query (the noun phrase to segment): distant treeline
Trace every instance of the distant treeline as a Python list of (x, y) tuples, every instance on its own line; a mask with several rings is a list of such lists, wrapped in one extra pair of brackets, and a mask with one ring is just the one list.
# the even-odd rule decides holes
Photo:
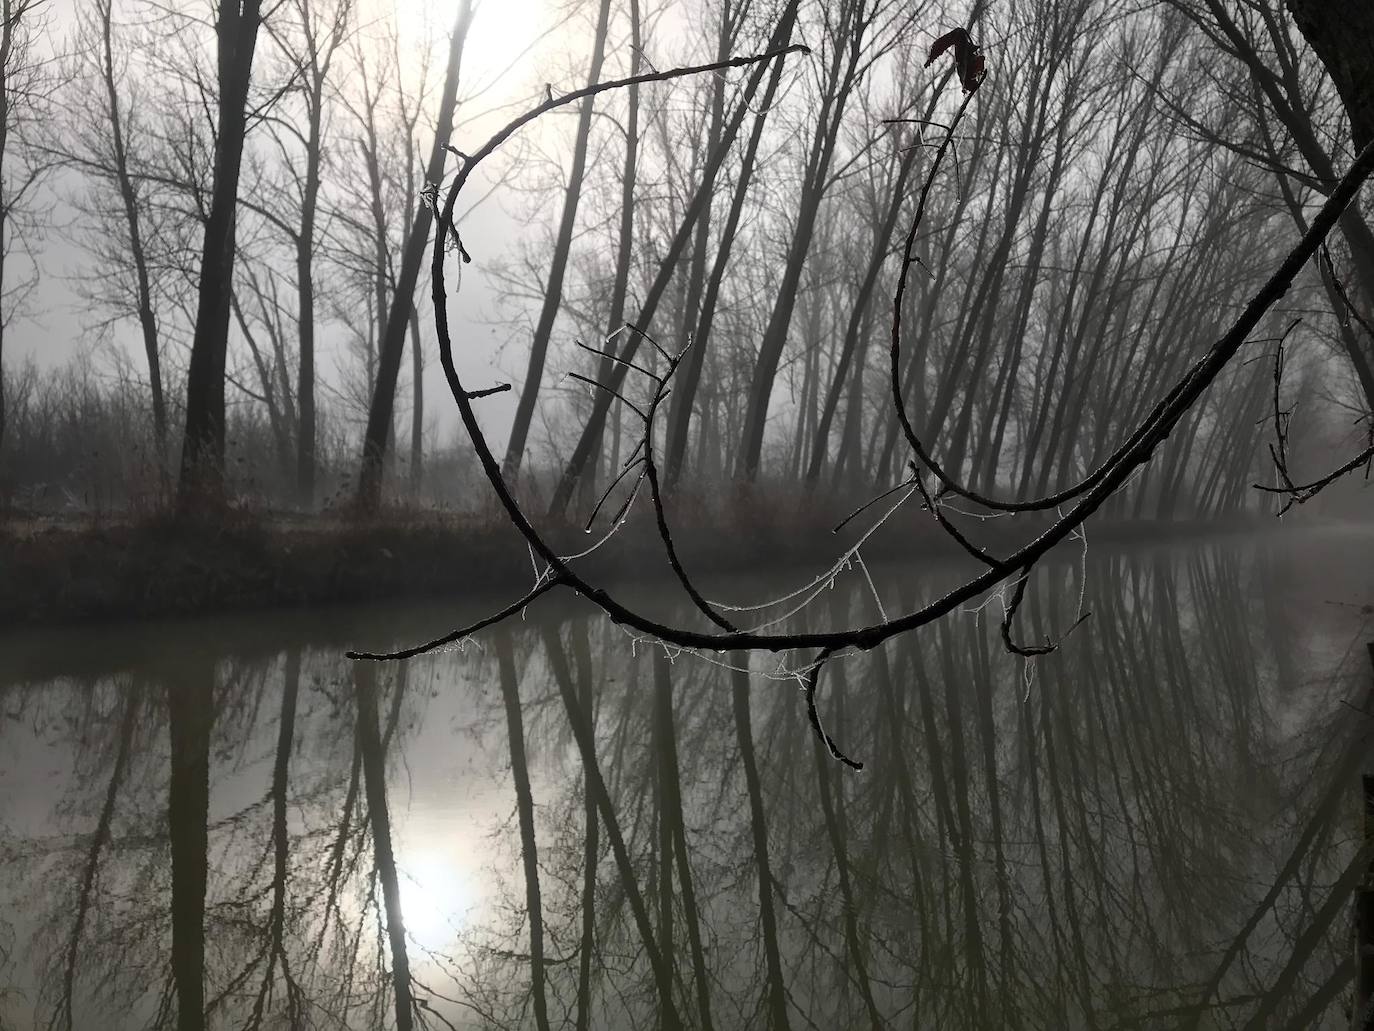
[[(556, 44), (560, 81), (530, 83), (515, 112), (589, 83), (807, 43), (810, 53), (598, 94), (543, 119), (486, 173), (502, 199), (528, 198), (526, 234), (503, 255), (500, 241), (467, 239), (478, 265), (499, 283), (520, 377), (504, 466), (509, 478), (548, 473), (550, 514), (586, 512), (638, 442), (639, 377), (663, 372), (667, 354), (685, 353), (655, 435), (667, 488), (699, 493), (771, 480), (841, 494), (902, 478), (909, 457), (890, 406), (892, 300), (902, 239), (930, 185), (902, 317), (898, 376), (912, 417), (944, 468), (976, 489), (1043, 495), (1097, 467), (1224, 328), (1278, 261), (1351, 154), (1339, 96), (1276, 0), (1247, 5), (1245, 17), (1183, 0), (1143, 8), (1126, 0), (1046, 0), (1000, 5), (868, 0), (687, 0), (643, 10), (637, 0), (600, 0), (568, 14)], [(51, 216), (38, 186), (60, 169), (80, 216), (59, 227), (102, 273), (80, 279), (94, 341), (137, 333), (138, 357), (44, 374), (7, 360), (0, 395), (0, 503), (19, 508), (222, 505), (236, 497), (311, 510), (345, 501), (370, 510), (386, 496), (436, 500), (464, 494), (460, 456), (439, 467), (423, 371), (434, 359), (426, 286), (435, 196), (489, 129), (468, 52), (497, 27), (460, 0), (447, 38), (420, 38), (390, 5), (364, 0), (225, 0), (217, 22), (189, 3), (77, 0), (75, 26), (48, 57), (40, 6), (20, 1), (12, 20), (0, 233), (25, 245)], [(1263, 505), (1250, 485), (1273, 476), (1265, 450), (1276, 400), (1273, 344), (1300, 315), (1281, 388), (1291, 450), (1314, 452), (1336, 416), (1370, 411), (1374, 362), (1357, 318), (1374, 296), (1374, 237), (1361, 210), (1351, 209), (1322, 264), (1269, 316), (1268, 335), (1191, 413), (1117, 505), (1131, 517), (1221, 513)], [(953, 67), (921, 64), (937, 29), (964, 22), (984, 49), (987, 73), (937, 177), (927, 183), (936, 145), (961, 93)], [(628, 367), (574, 346), (578, 340), (636, 363), (612, 394), (564, 375), (608, 382)], [(19, 286), (0, 298), (9, 335), (23, 299)]]

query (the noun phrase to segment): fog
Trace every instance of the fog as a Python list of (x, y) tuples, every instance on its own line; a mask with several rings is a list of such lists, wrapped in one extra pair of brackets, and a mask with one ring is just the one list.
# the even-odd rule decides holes
[(1307, 0), (971, 0), (453, 0), (0, 0), (0, 1028), (770, 1028), (1368, 1028), (1374, 1025), (1374, 592), (1368, 478), (1374, 463), (1374, 240), (1366, 182), (1374, 173), (1374, 7)]

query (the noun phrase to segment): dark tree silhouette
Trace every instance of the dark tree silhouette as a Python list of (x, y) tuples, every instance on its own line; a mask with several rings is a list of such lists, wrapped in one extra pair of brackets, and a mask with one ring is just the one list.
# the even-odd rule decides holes
[(185, 426), (178, 490), (178, 505), (182, 512), (223, 505), (225, 498), (225, 378), (232, 288), (236, 250), (238, 190), (249, 115), (248, 105), (254, 54), (261, 21), (261, 0), (218, 0), (216, 21), (218, 89), (213, 182), (201, 253), (194, 334), (188, 371)]
[[(504, 464), (505, 474), (513, 479), (517, 476), (524, 456), (529, 429), (541, 383), (550, 340), (562, 299), (563, 287), (579, 205), (584, 189), (584, 181), (593, 112), (593, 99), (587, 96), (580, 108), (560, 220), (554, 242), (547, 282), (544, 286), (542, 303), (531, 341), (528, 365), (514, 416)], [(611, 0), (600, 0), (588, 73), (588, 83), (595, 84), (599, 81), (605, 57)]]
[(1374, 137), (1374, 8), (1360, 0), (1286, 0), (1298, 28), (1324, 64), (1341, 97), (1350, 122), (1350, 134), (1357, 150), (1362, 150)]
[[(392, 417), (399, 371), (416, 288), (433, 218), (433, 196), (422, 198), (416, 206), (387, 312), (378, 357), (377, 377), (365, 427), (356, 502), (360, 512), (374, 511), (380, 503), (385, 457), (392, 431)], [(472, 17), (471, 0), (461, 0), (449, 42), (449, 54), (434, 140), (426, 167), (426, 181), (435, 192), (443, 180), (457, 105), (463, 54)]]

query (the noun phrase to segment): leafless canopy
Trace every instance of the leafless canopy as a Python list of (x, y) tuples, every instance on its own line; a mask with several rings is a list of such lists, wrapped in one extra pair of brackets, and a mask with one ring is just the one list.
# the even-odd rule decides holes
[[(708, 601), (692, 581), (677, 555), (659, 484), (654, 435), (655, 421), (686, 351), (671, 352), (645, 334), (665, 362), (655, 374), (616, 355), (614, 333), (597, 353), (647, 381), (648, 401), (634, 401), (621, 390), (614, 395), (639, 419), (641, 438), (618, 472), (622, 480), (634, 476), (630, 497), (617, 513), (609, 536), (646, 483), (664, 549), (681, 586), (712, 629), (670, 625), (645, 615), (582, 575), (574, 565), (584, 554), (560, 554), (517, 500), (479, 424), (472, 400), (482, 395), (463, 384), (454, 361), (444, 262), (458, 231), (453, 219), (456, 206), (475, 169), (515, 134), (543, 114), (593, 95), (630, 86), (782, 59), (807, 49), (796, 44), (760, 55), (603, 82), (549, 99), (506, 125), (464, 160), (444, 198), (432, 261), (433, 304), (441, 362), (448, 385), (485, 476), (508, 517), (527, 542), (535, 562), (534, 583), (522, 597), (484, 619), (427, 642), (393, 653), (349, 652), (352, 659), (393, 660), (436, 649), (510, 617), (543, 594), (562, 587), (590, 600), (617, 624), (670, 652), (810, 651), (802, 662), (779, 666), (777, 675), (794, 678), (804, 690), (810, 722), (834, 758), (855, 769), (863, 768), (826, 734), (815, 700), (819, 674), (828, 660), (841, 652), (872, 649), (895, 636), (915, 630), (992, 591), (1003, 590), (1002, 640), (1009, 651), (1028, 659), (1052, 651), (1058, 643), (1022, 644), (1014, 636), (1013, 623), (1035, 565), (1055, 546), (1082, 533), (1084, 522), (1145, 465), (1238, 353), (1267, 311), (1284, 295), (1304, 265), (1316, 255), (1338, 219), (1374, 169), (1374, 145), (1365, 146), (1291, 251), (1214, 344), (1175, 382), (1103, 462), (1073, 485), (1035, 498), (996, 498), (960, 482), (934, 458), (934, 449), (918, 433), (903, 401), (902, 303), (912, 265), (917, 263), (915, 244), (929, 196), (982, 79), (965, 82), (965, 95), (943, 134), (927, 171), (901, 255), (891, 316), (890, 361), (891, 408), (910, 451), (909, 476), (855, 512), (875, 528), (913, 496), (949, 537), (983, 569), (929, 604), (889, 617), (871, 625), (775, 633), (776, 619), (755, 628), (736, 625), (731, 607)], [(960, 498), (993, 513), (1054, 513), (1054, 520), (1016, 550), (998, 555), (967, 538), (948, 516)], [(867, 577), (860, 551), (867, 534), (841, 554), (825, 574), (771, 604), (789, 603), (793, 613), (817, 596), (834, 577), (855, 566)], [(618, 333), (641, 334), (641, 330), (627, 323)], [(588, 380), (593, 389), (610, 390), (605, 384)], [(1350, 468), (1368, 459), (1362, 453)], [(884, 508), (874, 503), (893, 498)]]

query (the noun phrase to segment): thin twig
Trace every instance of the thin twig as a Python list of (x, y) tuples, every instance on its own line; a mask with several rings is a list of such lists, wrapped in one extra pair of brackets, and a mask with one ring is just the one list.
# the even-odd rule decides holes
[(568, 371), (567, 376), (587, 384), (592, 387), (603, 390), (610, 394), (635, 411), (642, 419), (647, 420), (648, 416), (644, 410), (634, 403), (630, 401), (615, 389), (576, 372)]
[(1016, 643), (1011, 636), (1011, 624), (1023, 600), (1032, 569), (1030, 565), (1022, 569), (1014, 588), (1011, 604), (1005, 608), (1000, 628), (1001, 637), (1008, 652), (1024, 657), (1034, 657), (1049, 654), (1056, 650), (1067, 636), (1091, 616), (1091, 612), (1085, 611), (1078, 618), (1060, 637), (1058, 641), (1051, 641), (1048, 637), (1044, 646), (1029, 646)]
[(824, 743), (832, 757), (855, 771), (862, 771), (864, 764), (851, 758), (839, 749), (833, 738), (823, 727), (816, 703), (817, 686), (820, 670), (837, 649), (823, 648), (802, 676), (808, 719), (815, 732)]
[(345, 653), (347, 658), (357, 660), (390, 661), (405, 659), (432, 651), (500, 622), (522, 610), (539, 597), (565, 582), (559, 576), (553, 576), (536, 585), (519, 600), (498, 611), (471, 624), (424, 643), (390, 652), (376, 653), (372, 652), (350, 651)]
[(612, 480), (591, 512), (584, 530), (589, 533), (596, 517), (614, 489), (634, 467), (642, 462), (643, 458), (633, 459), (624, 465), (620, 473)]
[(661, 378), (646, 368), (629, 359), (623, 358), (608, 350), (604, 351), (590, 346), (579, 340), (573, 340), (576, 346), (590, 353), (610, 361), (638, 371), (655, 380), (661, 382)]

